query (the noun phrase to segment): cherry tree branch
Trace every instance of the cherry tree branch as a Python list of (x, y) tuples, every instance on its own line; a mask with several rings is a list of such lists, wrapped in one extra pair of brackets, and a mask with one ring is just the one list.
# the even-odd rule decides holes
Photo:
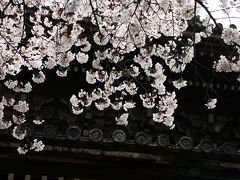
[(206, 5), (200, 0), (195, 0), (200, 6), (204, 8), (204, 9), (212, 20), (218, 29), (219, 28), (220, 28), (216, 20), (211, 13)]

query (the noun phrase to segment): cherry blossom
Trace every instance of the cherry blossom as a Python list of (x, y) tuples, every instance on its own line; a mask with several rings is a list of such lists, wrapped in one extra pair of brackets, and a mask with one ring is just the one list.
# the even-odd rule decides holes
[(37, 141), (37, 139), (34, 139), (33, 143), (30, 149), (30, 150), (34, 150), (38, 152), (38, 151), (42, 151), (43, 150), (45, 146), (42, 142), (43, 141)]
[(212, 99), (210, 98), (206, 104), (205, 104), (208, 109), (212, 109), (216, 107), (217, 99)]
[(173, 85), (178, 89), (183, 88), (181, 87), (186, 87), (187, 85), (187, 81), (182, 80), (184, 79), (178, 79), (180, 80), (173, 81)]
[(118, 117), (115, 118), (116, 124), (121, 125), (127, 126), (128, 122), (128, 119), (127, 121), (129, 114), (128, 113), (124, 113)]
[[(129, 111), (140, 106), (153, 110), (152, 118), (155, 123), (161, 123), (170, 129), (174, 129), (174, 113), (178, 105), (175, 91), (187, 86), (188, 80), (184, 75), (185, 71), (193, 67), (196, 74), (199, 62), (196, 58), (196, 47), (207, 39), (216, 36), (220, 39), (222, 44), (232, 50), (215, 56), (212, 69), (217, 73), (233, 73), (238, 75), (237, 81), (240, 81), (240, 31), (233, 27), (224, 28), (216, 35), (212, 33), (220, 29), (216, 19), (207, 8), (209, 1), (195, 0), (158, 0), (154, 1), (144, 0), (139, 1), (133, 0), (120, 0), (116, 1), (110, 0), (40, 0), (36, 1), (30, 0), (2, 0), (0, 4), (1, 17), (0, 22), (0, 79), (3, 85), (13, 93), (26, 96), (39, 84), (43, 85), (48, 80), (47, 71), (55, 72), (57, 76), (64, 78), (71, 74), (72, 69), (77, 69), (80, 79), (86, 82), (78, 82), (82, 86), (69, 97), (69, 101), (73, 114), (78, 115), (84, 112), (87, 107), (95, 107), (100, 111), (111, 109), (116, 113), (115, 121), (117, 125), (127, 126), (130, 120)], [(13, 127), (12, 135), (17, 139), (24, 141), (27, 133), (23, 125), (30, 122), (34, 125), (41, 125), (45, 121), (38, 117), (27, 118), (26, 114), (30, 111), (31, 103), (28, 98), (22, 98), (8, 97), (3, 94), (0, 100), (0, 129), (6, 129)], [(40, 151), (44, 149), (44, 143), (35, 139), (16, 149), (20, 154), (24, 154), (31, 150)], [(224, 9), (227, 13), (231, 13), (231, 7), (239, 11), (239, 1), (229, 0), (222, 0), (219, 7)], [(217, 99), (207, 99), (206, 108), (211, 109), (216, 107)], [(11, 119), (6, 118), (5, 112), (7, 108), (12, 112)], [(22, 79), (18, 77), (25, 73), (31, 74)], [(206, 15), (198, 19), (201, 11), (205, 11)]]

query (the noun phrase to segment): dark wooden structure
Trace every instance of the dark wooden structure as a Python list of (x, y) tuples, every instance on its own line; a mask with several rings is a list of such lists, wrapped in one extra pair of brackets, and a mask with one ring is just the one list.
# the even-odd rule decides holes
[[(168, 180), (175, 179), (183, 180), (188, 179), (220, 179), (235, 180), (240, 179), (240, 86), (220, 74), (217, 78), (211, 80), (207, 68), (212, 66), (214, 52), (218, 53), (225, 49), (218, 42), (214, 36), (209, 44), (208, 40), (197, 46), (198, 52), (199, 72), (203, 74), (203, 80), (192, 76), (186, 76), (189, 82), (188, 87), (177, 92), (179, 105), (175, 115), (176, 126), (174, 130), (167, 129), (164, 125), (155, 123), (151, 118), (152, 111), (141, 108), (133, 109), (130, 113), (131, 119), (127, 127), (117, 126), (114, 121), (114, 113), (110, 110), (99, 112), (94, 107), (86, 109), (82, 115), (76, 116), (71, 113), (69, 102), (72, 93), (79, 90), (77, 86), (79, 80), (75, 78), (81, 70), (77, 66), (71, 69), (67, 78), (60, 78), (50, 72), (46, 83), (35, 88), (33, 92), (28, 95), (21, 95), (23, 99), (27, 98), (30, 102), (31, 114), (36, 114), (46, 121), (43, 125), (34, 127), (30, 124), (24, 124), (30, 139), (37, 138), (43, 140), (46, 145), (44, 152), (37, 153), (31, 152), (26, 155), (17, 155), (16, 148), (21, 144), (11, 136), (11, 129), (0, 131), (0, 180), (23, 179), (27, 180), (38, 179), (113, 179), (164, 179)], [(206, 110), (204, 97), (206, 88), (216, 90), (219, 94), (219, 101), (216, 110)], [(2, 85), (1, 90), (8, 92)], [(188, 74), (193, 73), (189, 70)]]

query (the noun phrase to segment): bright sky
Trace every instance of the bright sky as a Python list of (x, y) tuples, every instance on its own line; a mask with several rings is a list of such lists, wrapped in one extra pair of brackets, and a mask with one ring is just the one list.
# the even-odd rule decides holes
[[(209, 9), (214, 18), (218, 21), (216, 22), (218, 22), (223, 24), (224, 28), (230, 27), (229, 26), (230, 24), (234, 24), (236, 25), (238, 30), (240, 30), (240, 7), (238, 11), (237, 12), (236, 8), (227, 9), (227, 11), (230, 11), (229, 16), (231, 18), (228, 18), (228, 14), (222, 10), (221, 9), (223, 8), (219, 7), (220, 3), (219, 0), (207, 0)], [(201, 14), (206, 14), (203, 9), (203, 13), (202, 11)], [(240, 1), (240, 0), (236, 0), (239, 1)]]

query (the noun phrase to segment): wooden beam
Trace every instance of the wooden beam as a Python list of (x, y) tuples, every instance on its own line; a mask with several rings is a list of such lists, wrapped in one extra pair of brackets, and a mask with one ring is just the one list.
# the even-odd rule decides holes
[(8, 180), (14, 180), (14, 174), (13, 173), (9, 173), (8, 176)]
[(31, 175), (25, 175), (25, 176), (24, 180), (31, 180)]
[(47, 180), (47, 176), (42, 176), (42, 180)]

